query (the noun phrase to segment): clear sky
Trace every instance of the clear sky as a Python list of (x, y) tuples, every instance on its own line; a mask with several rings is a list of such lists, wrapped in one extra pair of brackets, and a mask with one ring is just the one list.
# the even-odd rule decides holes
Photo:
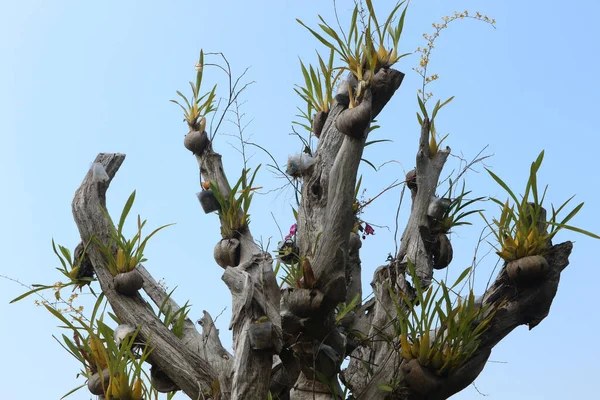
[[(59, 279), (50, 239), (74, 249), (80, 239), (71, 214), (71, 197), (98, 152), (123, 152), (128, 156), (107, 194), (110, 211), (118, 212), (133, 189), (138, 189), (134, 212), (149, 220), (149, 227), (175, 222), (149, 242), (147, 267), (157, 279), (163, 277), (181, 304), (190, 299), (193, 319), (199, 318), (204, 308), (215, 316), (228, 307), (217, 322), (225, 346), (231, 345), (228, 327), (230, 298), (211, 252), (219, 238), (217, 218), (203, 213), (194, 194), (199, 190), (197, 163), (182, 145), (186, 127), (176, 106), (168, 102), (178, 89), (186, 92), (200, 48), (225, 53), (237, 75), (249, 66), (248, 80), (256, 81), (242, 98), (252, 140), (267, 147), (281, 164), (301, 146), (288, 132), (299, 100), (292, 89), (301, 79), (297, 56), (314, 63), (314, 48), (323, 49), (295, 20), (295, 16), (314, 26), (319, 14), (334, 23), (331, 1), (82, 1), (4, 0), (0, 12), (0, 130), (3, 154), (0, 158), (1, 212), (0, 246), (3, 256), (0, 274), (29, 283), (51, 283)], [(574, 0), (570, 2), (536, 1), (419, 0), (411, 5), (402, 42), (405, 53), (424, 45), (422, 34), (431, 31), (431, 23), (457, 10), (481, 11), (497, 19), (497, 29), (475, 21), (460, 21), (442, 34), (429, 67), (441, 77), (431, 88), (438, 98), (457, 97), (438, 117), (437, 129), (450, 135), (446, 142), (455, 154), (470, 159), (486, 146), (485, 153), (495, 155), (485, 162), (518, 191), (523, 189), (529, 165), (543, 148), (547, 153), (538, 181), (550, 184), (548, 200), (560, 204), (572, 194), (587, 204), (572, 224), (600, 232), (597, 151), (600, 144), (596, 118), (600, 101), (600, 48), (596, 24), (600, 6), (596, 1)], [(520, 327), (495, 348), (488, 366), (475, 383), (488, 399), (539, 399), (592, 398), (596, 392), (598, 311), (593, 299), (599, 277), (595, 240), (565, 232), (556, 239), (577, 241), (549, 317), (533, 331)], [(77, 364), (52, 338), (58, 322), (29, 300), (8, 306), (8, 301), (25, 290), (14, 282), (0, 278), (0, 341), (4, 346), (1, 365), (4, 399), (58, 398), (76, 385)], [(411, 70), (419, 61), (412, 55), (396, 66), (407, 74), (404, 83), (378, 120), (383, 127), (372, 134), (375, 139), (390, 138), (395, 142), (368, 147), (364, 155), (377, 166), (394, 159), (376, 174), (364, 163), (362, 169), (366, 197), (371, 197), (413, 167), (418, 138), (416, 90), (421, 78)], [(400, 191), (396, 189), (385, 194), (368, 208), (363, 218), (382, 227), (364, 242), (362, 253), (365, 292), (374, 269), (394, 250), (393, 219)], [(292, 223), (291, 190), (254, 197), (251, 228), (255, 237), (275, 242), (281, 238), (271, 213), (285, 232)], [(459, 227), (452, 238), (456, 255), (448, 273), (453, 277), (470, 264), (482, 223), (476, 216), (472, 227)], [(223, 154), (227, 171), (233, 180), (241, 169), (241, 157), (230, 145), (236, 138), (220, 135), (213, 145)], [(479, 165), (466, 183), (475, 195), (505, 196)], [(478, 268), (476, 289), (481, 293), (497, 261), (491, 254)], [(267, 192), (283, 183), (264, 168), (257, 179)], [(473, 385), (453, 398), (466, 400), (482, 398)], [(341, 18), (347, 21), (353, 2), (339, 0), (338, 8)], [(270, 162), (263, 152), (252, 151), (251, 165)], [(225, 81), (215, 68), (205, 74), (206, 83)], [(376, 7), (386, 14), (393, 2), (375, 0)], [(400, 226), (405, 224), (409, 201), (404, 204)], [(82, 390), (71, 397), (88, 400), (89, 394)], [(446, 173), (457, 167), (456, 158), (451, 159)], [(228, 124), (223, 133), (236, 134), (233, 126)]]

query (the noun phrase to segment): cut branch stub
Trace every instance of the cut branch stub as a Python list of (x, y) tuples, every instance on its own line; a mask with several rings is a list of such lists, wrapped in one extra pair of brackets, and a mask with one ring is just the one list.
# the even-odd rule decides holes
[(432, 198), (434, 198), (440, 174), (450, 152), (449, 148), (439, 151), (430, 158), (429, 149), (429, 141), (431, 126), (429, 119), (424, 118), (421, 128), (421, 132), (419, 140), (419, 148), (416, 158), (416, 190), (411, 190), (412, 198), (412, 204), (411, 213), (401, 240), (401, 246), (396, 259), (403, 263), (412, 262), (423, 287), (430, 286), (433, 274), (433, 265), (431, 261), (432, 242), (430, 226), (432, 218), (427, 215)]
[(286, 310), (299, 317), (313, 317), (319, 315), (320, 313), (324, 298), (323, 293), (318, 290), (314, 289), (289, 288), (282, 290), (282, 311), (286, 311)]
[(373, 97), (372, 99), (371, 114), (371, 118), (375, 119), (382, 110), (392, 97), (401, 84), (405, 75), (401, 72), (390, 68), (380, 68), (371, 81), (370, 85)]

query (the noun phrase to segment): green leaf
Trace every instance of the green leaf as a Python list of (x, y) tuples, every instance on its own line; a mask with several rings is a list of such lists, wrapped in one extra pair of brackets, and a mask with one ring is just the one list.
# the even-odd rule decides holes
[(363, 158), (361, 158), (361, 162), (362, 161), (366, 163), (373, 168), (376, 172), (378, 171), (374, 164), (367, 160)]
[(428, 118), (428, 114), (424, 103), (420, 96), (416, 96), (418, 97), (418, 100), (419, 106), (424, 117), (424, 118)]
[(357, 199), (359, 191), (360, 191), (360, 187), (362, 182), (362, 175), (361, 175), (358, 180), (357, 184), (356, 185), (354, 198)]
[(366, 142), (364, 146), (365, 147), (366, 147), (373, 144), (384, 142), (393, 142), (392, 140), (386, 139), (381, 139), (379, 140), (375, 140)]
[(119, 222), (117, 231), (120, 233), (122, 232), (122, 229), (127, 216), (134, 202), (136, 192), (135, 189), (129, 197), (123, 209)]
[(393, 392), (393, 388), (391, 386), (384, 384), (379, 384), (378, 387), (378, 389), (384, 392)]
[(485, 168), (486, 170), (495, 181), (509, 194), (515, 203), (516, 204), (520, 204), (520, 202), (518, 199), (509, 187), (495, 174), (490, 170), (487, 168)]
[(452, 288), (456, 287), (459, 283), (463, 281), (464, 278), (468, 275), (471, 270), (471, 267), (467, 267), (461, 274), (454, 283), (451, 288)]
[(23, 299), (24, 298), (30, 295), (40, 291), (43, 290), (50, 289), (54, 286), (41, 286), (29, 291), (17, 297), (9, 302), (9, 304), (11, 304)]
[(341, 54), (338, 49), (320, 35), (312, 29), (305, 25), (301, 20), (297, 19), (295, 20), (308, 30), (323, 44), (327, 47)]
[(88, 385), (85, 383), (73, 389), (61, 397), (60, 400), (61, 400), (69, 396), (80, 389)]
[(575, 232), (580, 233), (585, 235), (596, 239), (600, 239), (600, 236), (597, 235), (593, 233), (579, 228), (567, 225), (554, 223), (548, 220), (548, 224), (555, 226), (562, 229), (566, 229)]

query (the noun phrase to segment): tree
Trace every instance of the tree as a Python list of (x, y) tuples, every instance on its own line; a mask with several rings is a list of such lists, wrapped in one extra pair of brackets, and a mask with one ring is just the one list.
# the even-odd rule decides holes
[[(443, 102), (432, 108), (424, 89), (421, 93), (421, 129), (415, 173), (406, 179), (413, 198), (411, 215), (398, 253), (374, 274), (375, 302), (351, 301), (360, 296), (360, 240), (355, 233), (357, 172), (370, 124), (401, 84), (402, 74), (387, 65), (395, 61), (390, 48), (379, 54), (376, 34), (374, 47), (354, 48), (366, 53), (366, 64), (347, 62), (349, 87), (341, 84), (341, 91), (326, 102), (316, 121), (324, 121), (314, 156), (291, 159), (291, 172), (301, 174), (301, 202), (298, 208), (298, 229), (288, 270), (292, 287), (280, 292), (274, 276), (272, 261), (253, 240), (245, 217), (253, 192), (250, 173), (243, 173), (236, 190), (231, 190), (218, 155), (208, 139), (202, 137), (206, 107), (195, 114), (188, 112), (187, 120), (199, 143), (190, 144), (219, 207), (224, 237), (215, 253), (225, 268), (224, 279), (232, 293), (235, 318), (232, 322), (235, 353), (234, 358), (221, 347), (209, 315), (205, 315), (202, 337), (185, 318), (181, 340), (165, 325), (158, 324), (155, 316), (140, 297), (119, 295), (112, 287), (113, 275), (107, 265), (120, 269), (129, 264), (144, 276), (144, 291), (159, 307), (169, 303), (171, 316), (180, 309), (137, 262), (143, 258), (125, 240), (103, 212), (105, 191), (124, 158), (117, 154), (100, 154), (77, 193), (72, 207), (83, 241), (73, 261), (76, 283), (85, 283), (84, 265), (92, 266), (103, 291), (120, 323), (139, 328), (139, 338), (153, 347), (148, 359), (190, 397), (197, 398), (199, 393), (216, 395), (215, 381), (222, 395), (234, 398), (265, 398), (270, 387), (273, 397), (294, 386), (292, 398), (330, 398), (331, 386), (337, 386), (337, 369), (343, 356), (353, 350), (355, 357), (343, 375), (344, 382), (358, 397), (375, 398), (386, 396), (444, 398), (468, 385), (481, 370), (491, 348), (517, 325), (527, 323), (533, 326), (545, 317), (570, 251), (569, 243), (553, 247), (544, 232), (565, 226), (547, 222), (534, 184), (541, 157), (533, 164), (529, 186), (534, 205), (510, 196), (511, 202), (493, 227), (498, 234), (499, 252), (509, 262), (479, 303), (467, 294), (463, 306), (444, 310), (451, 289), (440, 285), (442, 296), (426, 302), (425, 291), (439, 287), (432, 280), (433, 267), (449, 262), (450, 249), (443, 233), (458, 221), (450, 211), (458, 209), (464, 196), (451, 196), (449, 205), (440, 200), (432, 201), (448, 151), (439, 147), (433, 122)], [(453, 340), (457, 345), (442, 346), (446, 337), (443, 327), (427, 341), (422, 317), (409, 317), (417, 299), (428, 316), (450, 332), (454, 320), (470, 334), (471, 342)], [(537, 262), (527, 269), (545, 267), (543, 278), (533, 271), (533, 282), (520, 282), (518, 277), (507, 278), (512, 260), (531, 251)], [(249, 337), (265, 328), (270, 338), (259, 346)], [(451, 355), (443, 353), (448, 349), (455, 351), (460, 364), (444, 367)], [(435, 357), (444, 357), (438, 369), (432, 364)], [(309, 73), (306, 89), (316, 81)], [(441, 214), (436, 216), (432, 205), (441, 206)], [(122, 247), (122, 254), (112, 252), (111, 246)], [(281, 359), (273, 366), (273, 353)], [(370, 21), (375, 14), (369, 10), (366, 18)], [(319, 132), (313, 120), (310, 127)], [(200, 59), (200, 74), (205, 63)], [(324, 75), (332, 70), (326, 66)]]

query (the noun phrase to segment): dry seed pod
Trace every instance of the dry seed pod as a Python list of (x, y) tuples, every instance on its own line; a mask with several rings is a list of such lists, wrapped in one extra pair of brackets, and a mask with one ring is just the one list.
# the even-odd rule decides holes
[(94, 373), (88, 380), (87, 385), (90, 392), (95, 395), (103, 395), (108, 388), (110, 381), (110, 372), (107, 368), (101, 372), (103, 373), (98, 372)]
[(518, 283), (524, 283), (533, 281), (543, 276), (548, 272), (549, 268), (547, 260), (543, 256), (537, 255), (524, 257), (523, 258), (509, 262), (506, 267), (507, 274), (510, 278)]
[(113, 281), (114, 285), (116, 291), (124, 295), (131, 296), (135, 295), (143, 286), (143, 278), (136, 269), (129, 272), (120, 273), (113, 277)]
[(238, 265), (240, 260), (240, 243), (238, 239), (232, 238), (223, 239), (217, 243), (214, 249), (214, 257), (217, 264), (223, 268), (234, 267)]
[(200, 131), (191, 131), (184, 137), (184, 146), (193, 153), (197, 155), (201, 155), (207, 148), (209, 143), (209, 139), (206, 131), (198, 132)]

